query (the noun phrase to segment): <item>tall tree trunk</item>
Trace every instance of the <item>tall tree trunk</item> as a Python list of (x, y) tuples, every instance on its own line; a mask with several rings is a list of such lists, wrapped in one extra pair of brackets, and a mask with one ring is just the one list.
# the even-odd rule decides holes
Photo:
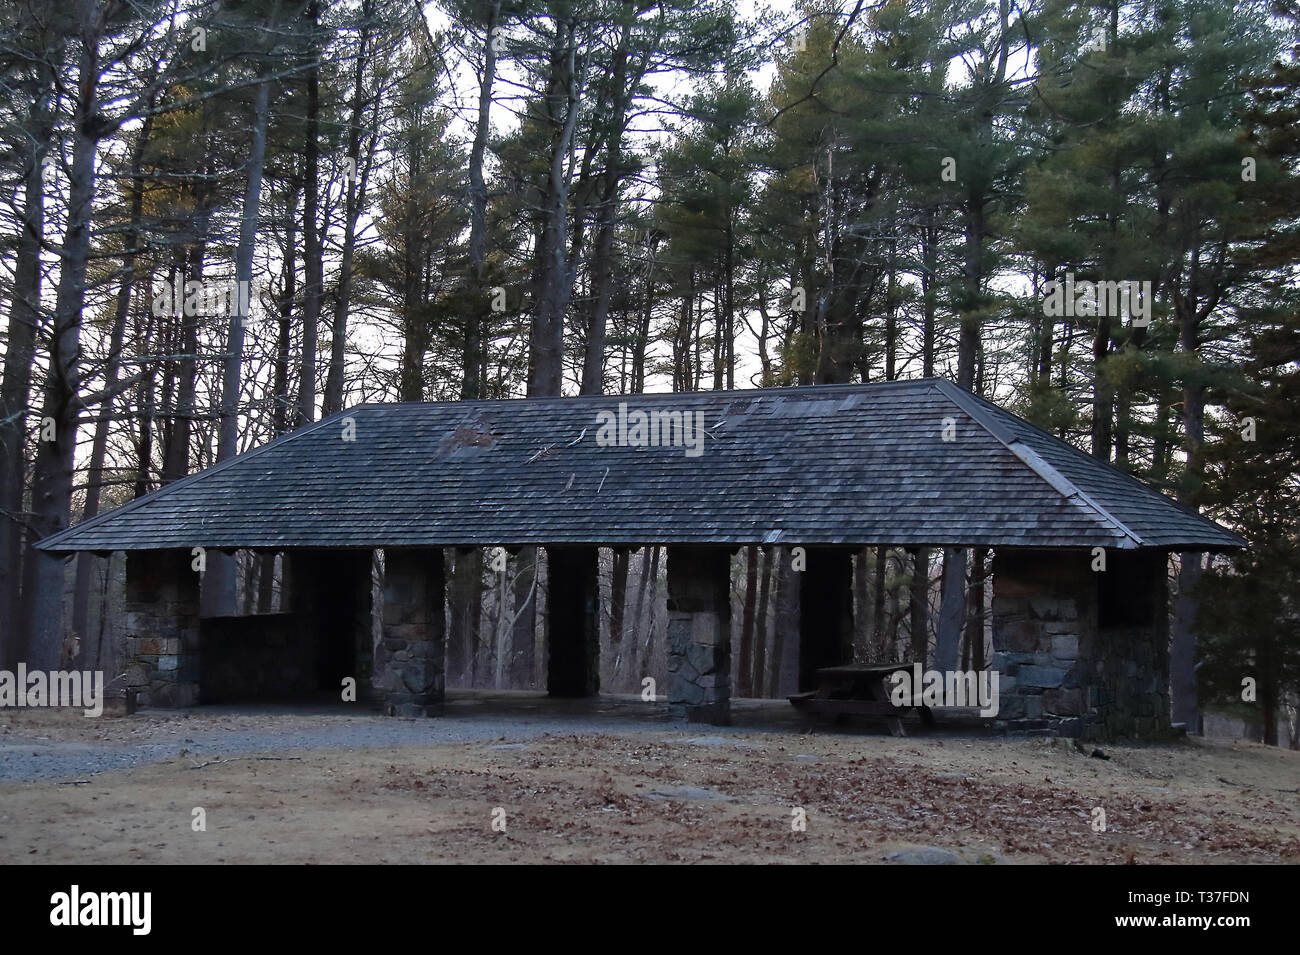
[(1110, 353), (1111, 331), (1109, 317), (1098, 314), (1092, 347), (1093, 355), (1093, 393), (1090, 454), (1100, 460), (1109, 462), (1112, 446), (1112, 420), (1114, 401), (1110, 387), (1105, 378), (1105, 365)]
[(51, 128), (49, 105), (51, 77), (44, 72), (29, 112), (24, 139), (30, 146), (23, 178), (23, 203), (14, 271), (2, 384), (0, 388), (0, 668), (12, 672), (23, 650), (20, 598), (25, 535), (24, 502), (26, 467), (25, 441), (37, 328), (40, 320), (41, 277), (40, 260), (41, 243), (44, 230), (44, 172)]
[[(276, 350), (273, 365), (273, 394), (272, 433), (277, 437), (289, 431), (289, 372), (293, 307), (296, 290), (296, 242), (298, 197), (302, 187), (300, 174), (295, 174), (291, 179), (285, 203), (284, 231), (285, 235), (282, 269), (282, 293), (278, 305)], [(257, 613), (270, 613), (273, 605), (276, 563), (275, 553), (258, 554)]]
[(357, 59), (354, 65), (354, 79), (349, 121), (346, 157), (349, 164), (344, 213), (344, 233), (341, 251), (339, 274), (331, 336), (330, 358), (322, 410), (323, 417), (342, 411), (343, 403), (348, 316), (352, 292), (355, 250), (358, 218), (363, 207), (373, 155), (374, 139), (372, 134), (364, 168), (360, 167), (361, 123), (365, 107), (364, 79), (373, 27), (372, 17), (374, 0), (363, 0), (361, 8), (361, 29)]
[(1170, 638), (1171, 722), (1184, 724), (1190, 734), (1200, 733), (1196, 669), (1197, 638), (1194, 625), (1198, 607), (1195, 590), (1203, 574), (1203, 553), (1184, 552), (1179, 554), (1180, 568)]
[[(1105, 309), (1099, 306), (1093, 346), (1093, 400), (1090, 454), (1108, 463), (1111, 459), (1116, 394), (1107, 374), (1106, 365), (1112, 352), (1112, 334), (1111, 317), (1103, 313)], [(1118, 251), (1120, 215), (1127, 197), (1123, 194), (1122, 171), (1118, 154), (1112, 153), (1107, 178), (1111, 199), (1106, 215), (1108, 238), (1103, 248), (1100, 263), (1102, 274), (1097, 277), (1102, 280), (1113, 279)], [(1119, 27), (1119, 2), (1112, 4), (1111, 36), (1117, 36)], [(1113, 121), (1103, 121), (1102, 135), (1113, 134)], [(1122, 103), (1114, 102), (1112, 116), (1117, 116)]]
[[(965, 261), (964, 265), (967, 301), (962, 315), (959, 335), (958, 386), (970, 391), (975, 391), (975, 377), (980, 335), (978, 310), (982, 287), (982, 256), (985, 227), (984, 198), (980, 196), (968, 200), (966, 219)], [(940, 611), (934, 664), (938, 670), (953, 670), (957, 667), (965, 610), (965, 586), (967, 555), (965, 548), (944, 548)]]
[(286, 199), (284, 252), (282, 264), (282, 293), (278, 304), (277, 343), (273, 374), (273, 394), (275, 403), (273, 415), (273, 432), (276, 437), (288, 432), (290, 416), (289, 389), (289, 372), (293, 308), (296, 295), (296, 222), (298, 199), (301, 187), (301, 177), (295, 174), (291, 179)]
[[(1196, 670), (1197, 640), (1195, 625), (1198, 603), (1195, 591), (1203, 571), (1203, 553), (1182, 552), (1177, 592), (1171, 629), (1170, 670), (1172, 722), (1186, 724), (1189, 732), (1200, 733)], [(1188, 370), (1183, 390), (1183, 422), (1187, 456), (1186, 476), (1177, 496), (1183, 505), (1199, 510), (1204, 468), (1203, 456), (1205, 387), (1196, 377), (1196, 370)], [(1199, 323), (1195, 302), (1178, 295), (1176, 305), (1179, 320), (1180, 346), (1187, 355), (1196, 355), (1199, 342)]]
[(937, 304), (937, 264), (939, 237), (936, 207), (932, 205), (927, 209), (926, 220), (922, 231), (923, 237), (922, 301), (923, 311), (922, 343), (923, 377), (928, 378), (934, 376), (934, 364)]
[[(303, 207), (304, 277), (303, 325), (296, 426), (300, 428), (315, 420), (316, 380), (316, 367), (319, 321), (324, 290), (323, 257), (319, 220), (319, 117), (320, 111), (319, 66), (312, 66), (306, 76), (306, 132), (303, 155)], [(316, 34), (319, 16), (319, 0), (312, 0), (307, 9), (308, 29), (312, 32), (309, 53), (315, 60), (319, 55)]]
[[(1035, 332), (1035, 348), (1030, 375), (1032, 384), (1045, 390), (1051, 387), (1053, 360), (1054, 330), (1054, 321), (1052, 317), (1042, 314), (1040, 309), (1034, 314)], [(1055, 266), (1045, 265), (1040, 273), (1036, 268), (1032, 279), (1035, 298), (1041, 298), (1043, 282), (1057, 270)]]
[(871, 580), (868, 570), (868, 559), (871, 549), (866, 547), (857, 549), (853, 558), (854, 625), (854, 656), (873, 663), (879, 662), (876, 656), (876, 648), (872, 642)]
[(881, 659), (889, 660), (892, 655), (892, 648), (885, 643), (886, 622), (886, 598), (887, 594), (886, 577), (888, 558), (888, 550), (884, 547), (876, 547), (873, 564), (872, 605), (872, 637), (873, 653)]
[[(134, 500), (150, 492), (153, 455), (154, 429), (156, 418), (155, 383), (158, 366), (152, 363), (146, 366), (144, 375), (140, 380), (136, 391), (138, 408), (139, 434), (136, 445), (136, 476), (133, 492)], [(146, 313), (140, 340), (148, 341), (154, 338), (155, 318), (151, 311)]]
[(967, 390), (974, 391), (975, 368), (980, 330), (979, 319), (980, 301), (983, 285), (983, 241), (985, 233), (985, 219), (984, 196), (979, 196), (968, 199), (965, 219), (964, 296), (966, 300), (961, 311), (958, 347), (958, 385)]
[(656, 635), (656, 609), (660, 568), (664, 553), (664, 549), (656, 544), (648, 548), (648, 562), (643, 564), (643, 572), (638, 600), (638, 625), (645, 634), (639, 649), (642, 673), (651, 669), (654, 663), (654, 639)]
[[(480, 81), (478, 114), (469, 162), (470, 230), (467, 270), (464, 282), (469, 291), (462, 365), (461, 398), (466, 399), (482, 398), (485, 390), (482, 311), (487, 305), (483, 295), (486, 252), (486, 214), (487, 196), (483, 167), (490, 124), (490, 114), (497, 53), (493, 34), (499, 21), (501, 3), (497, 0), (489, 7), (484, 46), (484, 70)], [(517, 572), (515, 596), (517, 600), (509, 635), (511, 660), (498, 664), (506, 669), (513, 686), (525, 661), (531, 667), (534, 645), (535, 603), (531, 596), (537, 583), (532, 576), (521, 586)], [(468, 604), (457, 611), (463, 616), (477, 620), (483, 597), (481, 558), (473, 584), (458, 594)], [(506, 614), (504, 591), (496, 613)], [(530, 548), (532, 564), (536, 562), (536, 548)], [(503, 643), (505, 628), (498, 623)], [(502, 677), (496, 677), (493, 684), (498, 686)]]
[(723, 259), (724, 277), (723, 288), (725, 295), (722, 315), (725, 338), (724, 344), (725, 352), (726, 389), (735, 390), (735, 308), (734, 217), (734, 210), (728, 205), (724, 239), (724, 255)]
[(969, 616), (966, 632), (966, 643), (970, 650), (969, 666), (964, 665), (963, 669), (983, 670), (985, 663), (985, 584), (987, 551), (983, 548), (976, 548), (972, 553), (973, 558), (969, 594)]
[(536, 685), (537, 677), (535, 666), (536, 642), (536, 616), (538, 581), (538, 561), (541, 553), (537, 547), (523, 547), (515, 556), (515, 573), (512, 590), (513, 619), (511, 629), (512, 664), (510, 670), (510, 683), (513, 688), (526, 689)]
[[(886, 360), (885, 377), (888, 382), (897, 378), (897, 350), (898, 340), (896, 283), (897, 279), (897, 242), (891, 241), (889, 245), (889, 262), (886, 285), (885, 356)], [(894, 235), (896, 231), (896, 225), (891, 218), (889, 234)]]
[(476, 686), (481, 662), (477, 658), (479, 627), (479, 609), (481, 605), (483, 566), (483, 552), (479, 549), (455, 549), (455, 562), (450, 582), (450, 623), (447, 642), (447, 677), (463, 686)]
[(716, 282), (713, 291), (714, 334), (713, 339), (713, 390), (722, 390), (724, 386), (725, 342), (725, 331), (721, 303), (720, 287)]
[(755, 305), (760, 314), (760, 325), (757, 344), (760, 369), (760, 387), (770, 387), (774, 382), (773, 366), (769, 346), (769, 338), (773, 324), (772, 317), (768, 309), (763, 294), (758, 294)]
[[(980, 319), (985, 273), (984, 246), (987, 230), (987, 190), (973, 190), (967, 198), (965, 211), (964, 284), (958, 347), (958, 385), (969, 391), (976, 392), (976, 373), (981, 341)], [(936, 648), (936, 668), (943, 670), (955, 668), (960, 650), (961, 632), (965, 616), (965, 588), (967, 554), (964, 548), (946, 548), (944, 554), (940, 615)], [(984, 147), (991, 145), (994, 116), (1006, 91), (1004, 86), (1010, 42), (1009, 35), (1009, 0), (999, 0), (1000, 41), (996, 66), (989, 71), (989, 78), (978, 91), (973, 104), (978, 111), (976, 136), (978, 145)]]
[[(531, 396), (557, 396), (562, 393), (564, 320), (572, 292), (568, 258), (568, 180), (565, 172), (575, 133), (578, 114), (579, 89), (576, 71), (577, 52), (574, 23), (557, 24), (551, 58), (551, 80), (546, 99), (549, 116), (558, 127), (552, 137), (538, 251), (536, 293), (530, 335), (527, 395)], [(536, 600), (530, 600), (515, 619), (515, 645), (534, 646)], [(530, 592), (536, 585), (531, 575), (537, 574), (538, 549), (530, 547), (519, 552), (521, 571), (516, 583), (517, 592)], [(563, 122), (557, 107), (564, 103)]]
[(237, 562), (237, 566), (242, 572), (243, 581), (242, 604), (241, 615), (249, 616), (255, 613), (257, 602), (257, 586), (262, 558), (260, 554), (249, 551), (242, 554), (242, 561)]
[(769, 610), (772, 584), (774, 575), (772, 548), (762, 548), (762, 568), (760, 576), (760, 587), (756, 617), (757, 638), (750, 685), (755, 696), (762, 697), (767, 696), (768, 676), (774, 668), (775, 654), (769, 636)]
[(681, 315), (675, 331), (673, 346), (673, 371), (674, 377), (673, 392), (693, 391), (690, 375), (690, 357), (691, 325), (693, 313), (694, 271), (688, 265), (688, 291), (682, 296)]
[[(602, 199), (599, 222), (592, 263), (594, 300), (588, 325), (588, 335), (584, 357), (584, 366), (581, 393), (585, 395), (601, 394), (603, 390), (606, 333), (612, 296), (613, 274), (612, 260), (615, 234), (614, 221), (618, 195), (617, 182)], [(607, 162), (617, 162), (617, 149)]]
[[(655, 265), (652, 257), (646, 267), (645, 287), (634, 340), (631, 346), (631, 359), (632, 369), (628, 389), (628, 393), (639, 393), (644, 392), (646, 355), (650, 339), (650, 328), (655, 298), (655, 284), (652, 278)], [(648, 255), (654, 256), (648, 241)]]
[[(70, 521), (78, 413), (80, 333), (85, 296), (96, 173), (95, 165), (100, 123), (98, 107), (99, 43), (105, 24), (105, 15), (96, 15), (92, 5), (84, 0), (80, 6), (83, 17), (73, 129), (72, 162), (68, 187), (69, 200), (44, 396), (41, 418), (54, 423), (54, 441), (38, 440), (33, 482), (33, 526), (42, 538), (67, 527)], [(22, 596), (26, 659), (32, 669), (57, 669), (64, 637), (63, 602), (66, 557), (29, 549), (25, 563), (32, 567), (30, 592)]]
[(1116, 421), (1114, 431), (1114, 462), (1117, 467), (1128, 471), (1130, 463), (1130, 438), (1132, 425), (1131, 406), (1131, 393), (1126, 389), (1122, 389), (1115, 397), (1115, 403)]
[(945, 548), (938, 625), (934, 667), (941, 671), (956, 670), (958, 662), (965, 614), (966, 552), (963, 548)]
[[(629, 627), (628, 655), (626, 672), (632, 674), (635, 682), (640, 683), (645, 668), (644, 657), (641, 651), (641, 635), (646, 629), (644, 619), (647, 597), (650, 587), (651, 547), (646, 547), (640, 553), (635, 600), (633, 604), (632, 617)], [(631, 571), (629, 563), (629, 576)]]
[(483, 71), (480, 78), (477, 120), (468, 165), (470, 208), (470, 231), (468, 251), (467, 285), (471, 294), (469, 299), (472, 304), (467, 308), (462, 376), (461, 398), (483, 398), (484, 383), (482, 373), (484, 362), (483, 326), (481, 309), (487, 304), (483, 299), (483, 283), (486, 254), (486, 223), (487, 191), (483, 168), (490, 125), (490, 116), (497, 58), (495, 30), (500, 22), (501, 0), (493, 0), (487, 10)]
[(771, 676), (772, 683), (769, 697), (775, 698), (784, 693), (797, 691), (799, 669), (800, 571), (793, 570), (789, 548), (779, 547), (777, 553), (776, 633), (774, 640), (774, 664)]
[(737, 696), (748, 697), (757, 695), (751, 683), (756, 643), (755, 611), (757, 598), (758, 572), (758, 546), (750, 545), (745, 550), (745, 591), (743, 601), (741, 618), (739, 656), (737, 671)]
[[(113, 416), (115, 393), (121, 366), (121, 358), (130, 304), (136, 287), (135, 272), (140, 223), (143, 205), (143, 184), (141, 176), (141, 160), (151, 135), (153, 119), (151, 114), (144, 121), (132, 155), (129, 225), (124, 238), (123, 275), (115, 301), (114, 316), (109, 338), (109, 352), (104, 372), (104, 400), (99, 408), (88, 466), (85, 499), (81, 519), (86, 520), (97, 516), (101, 498), (109, 429)], [(94, 566), (104, 559), (83, 551), (76, 558), (76, 572), (73, 595), (72, 630), (80, 642), (79, 666), (93, 668), (98, 667), (98, 658), (87, 652), (92, 650), (87, 630), (91, 575)]]
[[(928, 378), (933, 376), (936, 344), (937, 281), (939, 241), (938, 205), (927, 206), (922, 228), (922, 376)], [(909, 603), (911, 651), (913, 660), (925, 667), (928, 662), (928, 650), (930, 607), (930, 547), (918, 547), (912, 550), (913, 575)]]
[[(530, 335), (528, 396), (556, 396), (562, 392), (564, 321), (572, 293), (568, 256), (568, 206), (569, 188), (565, 165), (572, 150), (579, 110), (580, 87), (576, 68), (577, 46), (574, 23), (557, 24), (555, 45), (552, 51), (552, 81), (546, 99), (551, 122), (557, 126), (552, 139), (542, 214), (542, 236), (538, 251), (538, 284)], [(563, 103), (563, 115), (558, 107)]]
[(924, 668), (927, 664), (928, 648), (929, 594), (929, 571), (930, 549), (926, 547), (917, 547), (912, 552), (913, 573), (909, 601), (910, 623), (910, 636), (913, 662), (919, 662)]
[(1276, 677), (1276, 670), (1270, 670), (1267, 675), (1262, 675), (1259, 685), (1259, 700), (1262, 711), (1263, 725), (1263, 737), (1262, 742), (1267, 746), (1278, 746), (1278, 716), (1279, 702), (1278, 681)]
[[(238, 454), (239, 418), (239, 401), (242, 382), (244, 342), (251, 300), (251, 282), (267, 142), (270, 84), (264, 74), (255, 91), (252, 135), (247, 166), (248, 172), (235, 260), (236, 306), (232, 311), (227, 340), (222, 382), (217, 457), (218, 464)], [(204, 583), (205, 612), (209, 615), (230, 615), (236, 606), (236, 579), (234, 557), (220, 552), (207, 554), (207, 566)]]
[(616, 646), (622, 643), (625, 620), (625, 609), (629, 569), (629, 552), (627, 548), (615, 547), (612, 552), (610, 612), (610, 640)]
[[(164, 485), (180, 479), (189, 473), (190, 444), (196, 407), (197, 383), (198, 318), (174, 303), (180, 328), (180, 358), (177, 364), (177, 396), (167, 445), (164, 450), (161, 480)], [(190, 246), (187, 254), (180, 257), (182, 285), (187, 278), (201, 282), (203, 274), (210, 214), (211, 189), (205, 183), (195, 189), (196, 222), (195, 240)]]

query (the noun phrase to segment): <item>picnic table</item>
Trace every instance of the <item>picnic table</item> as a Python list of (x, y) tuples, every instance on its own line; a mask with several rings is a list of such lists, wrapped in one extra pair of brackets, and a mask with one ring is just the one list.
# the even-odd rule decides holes
[(840, 720), (852, 715), (882, 716), (887, 718), (891, 734), (897, 736), (905, 735), (900, 718), (904, 710), (916, 709), (926, 726), (934, 726), (934, 716), (928, 706), (895, 706), (889, 697), (893, 686), (890, 680), (891, 673), (910, 670), (912, 665), (907, 663), (891, 663), (870, 665), (850, 664), (817, 669), (818, 685), (815, 690), (788, 696), (789, 702), (801, 711), (819, 715), (831, 715)]

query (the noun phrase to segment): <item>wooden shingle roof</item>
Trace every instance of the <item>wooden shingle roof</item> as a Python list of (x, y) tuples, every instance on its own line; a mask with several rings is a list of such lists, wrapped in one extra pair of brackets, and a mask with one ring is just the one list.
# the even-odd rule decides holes
[[(357, 406), (43, 540), (38, 547), (61, 552), (193, 548), (358, 548), (418, 546), (565, 544), (867, 544), (1226, 549), (1245, 545), (1241, 538), (1174, 503), (1151, 488), (949, 383), (930, 379), (888, 383), (761, 390)], [(597, 435), (622, 403), (633, 425), (636, 411), (702, 413), (705, 432), (698, 457), (681, 446), (603, 446)]]

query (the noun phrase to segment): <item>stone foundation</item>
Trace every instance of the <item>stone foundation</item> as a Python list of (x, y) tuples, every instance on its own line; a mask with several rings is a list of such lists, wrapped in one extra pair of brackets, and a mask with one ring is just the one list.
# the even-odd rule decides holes
[(139, 706), (182, 707), (196, 704), (199, 700), (199, 659), (200, 637), (199, 614), (199, 575), (192, 567), (193, 556), (186, 550), (163, 550), (126, 553), (124, 662), (127, 696), (135, 698)]
[(445, 631), (444, 562), (442, 549), (387, 549), (385, 553), (382, 619), (382, 632), (375, 654), (373, 685), (384, 701), (384, 712), (395, 716), (432, 716), (441, 715), (445, 698)]
[(688, 721), (727, 725), (730, 715), (730, 556), (727, 549), (672, 546), (667, 549), (668, 671), (668, 700), (670, 714), (686, 717)]
[(994, 725), (1005, 730), (1103, 740), (1164, 738), (1169, 734), (1168, 653), (1164, 553), (1108, 551), (1106, 571), (1093, 572), (1088, 552), (997, 550), (993, 565), (992, 623), (994, 655), (989, 667), (999, 672), (999, 712)]

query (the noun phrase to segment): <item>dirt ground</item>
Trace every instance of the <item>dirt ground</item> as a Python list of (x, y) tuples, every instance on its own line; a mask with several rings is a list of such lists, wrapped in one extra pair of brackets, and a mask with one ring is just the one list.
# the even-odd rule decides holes
[[(493, 735), (467, 742), (322, 747), (238, 753), (192, 752), (182, 745), (161, 761), (65, 779), (0, 779), (0, 863), (275, 863), (738, 862), (745, 863), (878, 862), (901, 850), (901, 861), (931, 857), (917, 848), (940, 849), (970, 863), (1300, 863), (1300, 753), (1243, 742), (1195, 740), (1160, 746), (1104, 746), (1105, 760), (1067, 740), (971, 738), (956, 735), (892, 738), (867, 725), (846, 731), (731, 730), (641, 720), (622, 732), (518, 732), (508, 720)], [(290, 734), (341, 720), (367, 731), (412, 722), (360, 716), (188, 712), (90, 720), (54, 711), (0, 711), (0, 742), (16, 753), (33, 744), (86, 750), (153, 742), (221, 739), (221, 734)], [(197, 806), (205, 810), (206, 832), (193, 828)], [(1097, 806), (1105, 812), (1105, 831), (1094, 831)]]

